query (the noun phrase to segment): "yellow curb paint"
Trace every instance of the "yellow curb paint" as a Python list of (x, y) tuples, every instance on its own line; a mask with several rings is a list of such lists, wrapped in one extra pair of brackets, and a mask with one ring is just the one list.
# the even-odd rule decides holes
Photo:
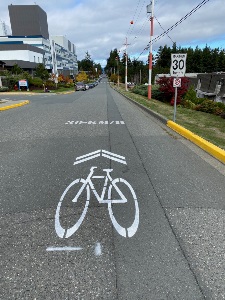
[(225, 163), (225, 151), (222, 149), (209, 142), (195, 134), (181, 126), (172, 121), (168, 120), (166, 125), (178, 133), (191, 141), (210, 154), (222, 162)]
[(63, 95), (70, 94), (71, 94), (75, 92), (76, 91), (70, 91), (68, 92), (60, 92), (56, 94), (60, 95), (58, 94), (65, 94)]
[(29, 100), (25, 100), (25, 101), (15, 104), (7, 106), (1, 107), (0, 106), (0, 111), (8, 110), (9, 109), (14, 108), (28, 104), (29, 104)]

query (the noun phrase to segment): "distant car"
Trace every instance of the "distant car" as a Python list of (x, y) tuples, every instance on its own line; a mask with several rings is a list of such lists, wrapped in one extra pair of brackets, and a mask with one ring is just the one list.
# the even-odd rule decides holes
[(86, 91), (87, 90), (89, 89), (89, 85), (87, 84), (85, 84)]
[(82, 90), (85, 91), (86, 89), (86, 85), (82, 82), (77, 82), (75, 85), (75, 90), (78, 91)]
[(89, 88), (94, 88), (95, 85), (92, 83), (88, 83)]

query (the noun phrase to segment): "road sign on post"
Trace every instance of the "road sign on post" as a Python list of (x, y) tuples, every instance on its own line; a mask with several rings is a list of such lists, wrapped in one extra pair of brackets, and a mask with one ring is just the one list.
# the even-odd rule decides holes
[(176, 87), (181, 87), (181, 78), (174, 78), (173, 81), (173, 87), (178, 88)]
[(187, 54), (185, 53), (177, 53), (175, 54), (171, 54), (171, 62), (170, 75), (173, 77), (183, 77), (185, 76), (186, 68), (186, 60)]
[(170, 74), (173, 78), (174, 76), (173, 83), (173, 87), (175, 88), (174, 107), (174, 113), (173, 120), (175, 123), (176, 119), (176, 112), (177, 94), (177, 88), (180, 87), (181, 87), (181, 78), (177, 78), (179, 77), (183, 77), (185, 76), (186, 68), (186, 62), (187, 54), (185, 53), (178, 53), (174, 54), (171, 54), (171, 63)]

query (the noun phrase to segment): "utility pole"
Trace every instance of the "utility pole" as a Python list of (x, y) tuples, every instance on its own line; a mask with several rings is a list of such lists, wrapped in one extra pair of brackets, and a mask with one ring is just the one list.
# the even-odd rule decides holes
[(117, 85), (119, 89), (119, 56), (116, 57), (117, 63)]
[(128, 91), (127, 84), (127, 46), (130, 44), (127, 44), (127, 38), (126, 36), (126, 41), (124, 45), (126, 46), (125, 55), (125, 90)]
[(152, 89), (151, 83), (152, 79), (152, 45), (153, 29), (154, 11), (154, 0), (152, 0), (150, 4), (148, 5), (147, 6), (147, 13), (149, 13), (151, 14), (150, 19), (150, 42), (149, 59), (149, 74), (148, 91), (148, 99), (149, 101), (151, 99)]

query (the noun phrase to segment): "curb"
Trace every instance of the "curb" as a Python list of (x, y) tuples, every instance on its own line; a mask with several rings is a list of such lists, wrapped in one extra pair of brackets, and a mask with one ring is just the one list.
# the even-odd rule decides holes
[(68, 94), (71, 94), (76, 92), (74, 91), (70, 91), (66, 92), (60, 92), (55, 94), (66, 94), (64, 95)]
[(225, 150), (222, 149), (209, 142), (197, 135), (170, 120), (167, 122), (167, 126), (181, 135), (195, 144), (219, 160), (223, 163), (225, 164)]
[(29, 92), (1, 92), (0, 95), (34, 95), (37, 93)]
[(144, 110), (148, 113), (152, 115), (154, 117), (161, 121), (163, 124), (167, 125), (168, 119), (158, 113), (155, 112), (151, 110), (145, 106), (139, 103), (134, 100), (123, 94), (119, 91), (115, 89), (114, 90), (116, 91), (128, 100)]
[(119, 93), (131, 102), (143, 109), (148, 113), (155, 117), (174, 131), (192, 142), (211, 155), (217, 159), (224, 164), (225, 164), (225, 150), (222, 149), (209, 142), (197, 135), (188, 130), (183, 127), (172, 121), (167, 119), (159, 114), (153, 111), (139, 103), (133, 100), (127, 96), (123, 94), (114, 88), (113, 89)]
[[(43, 92), (35, 93), (33, 92), (1, 92), (0, 95), (41, 95), (46, 93)], [(72, 90), (73, 91), (63, 92), (58, 92), (58, 93), (53, 91), (50, 93), (57, 94), (55, 95), (60, 94), (70, 94), (76, 92)]]
[(9, 109), (18, 107), (23, 106), (27, 104), (29, 104), (29, 100), (25, 100), (25, 101), (15, 104), (10, 105), (8, 106), (0, 107), (0, 111), (8, 110)]

